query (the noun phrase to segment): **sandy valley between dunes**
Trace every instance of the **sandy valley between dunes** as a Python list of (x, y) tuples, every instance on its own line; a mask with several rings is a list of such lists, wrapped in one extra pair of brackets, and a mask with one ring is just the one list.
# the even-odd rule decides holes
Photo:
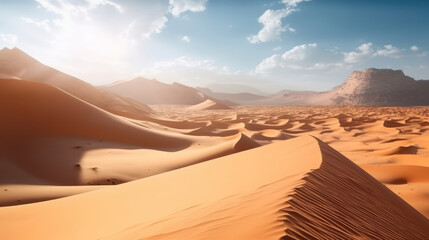
[(137, 118), (116, 115), (49, 85), (21, 80), (2, 79), (0, 90), (0, 201), (0, 234), (2, 239), (320, 239), (329, 236), (333, 239), (427, 239), (429, 232), (429, 107), (256, 107), (234, 106), (224, 110), (201, 110), (186, 106), (151, 106), (152, 111)]

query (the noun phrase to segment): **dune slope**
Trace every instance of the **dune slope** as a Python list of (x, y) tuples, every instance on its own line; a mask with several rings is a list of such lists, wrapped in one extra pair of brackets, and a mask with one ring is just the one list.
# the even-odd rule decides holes
[(213, 100), (208, 99), (196, 105), (193, 105), (187, 108), (187, 110), (197, 111), (206, 110), (224, 110), (231, 109), (230, 107), (221, 103), (219, 103)]
[[(0, 235), (7, 239), (90, 239), (328, 239), (426, 239), (429, 233), (429, 224), (428, 220), (381, 184), (346, 158), (322, 142), (312, 137), (300, 137), (258, 148), (117, 186), (57, 200), (26, 205), (0, 208)], [(57, 220), (63, 218), (66, 222)]]
[(17, 48), (10, 49), (6, 48), (0, 50), (0, 74), (3, 78), (22, 79), (49, 84), (65, 91), (72, 95), (112, 113), (128, 117), (143, 118), (148, 114), (152, 113), (152, 110), (147, 106), (130, 99), (124, 98), (95, 87), (79, 79), (66, 74), (48, 66), (44, 65), (24, 52)]
[(256, 142), (240, 134), (224, 137), (189, 136), (166, 129), (150, 127), (148, 122), (137, 122), (110, 113), (77, 98), (57, 88), (46, 84), (22, 80), (0, 79), (0, 158), (0, 206), (21, 204), (46, 200), (80, 193), (102, 187), (89, 185), (113, 185), (138, 179), (259, 146)]
[(143, 147), (157, 149), (165, 147), (168, 148), (174, 148), (174, 143), (178, 144), (179, 149), (188, 146), (189, 143), (178, 137), (167, 136), (168, 134), (163, 135), (144, 127), (140, 127), (81, 100), (67, 93), (49, 85), (29, 81), (19, 80), (0, 79), (0, 100), (1, 112), (4, 114), (1, 119), (2, 124), (7, 127), (1, 129), (3, 137), (8, 136), (12, 138), (16, 138), (20, 135), (25, 135), (25, 140), (32, 136), (62, 137), (60, 136), (90, 137), (95, 139), (110, 140)]

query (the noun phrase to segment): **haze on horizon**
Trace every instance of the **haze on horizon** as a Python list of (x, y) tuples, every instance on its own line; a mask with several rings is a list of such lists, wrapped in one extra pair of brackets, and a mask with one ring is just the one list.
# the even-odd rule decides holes
[(283, 89), (324, 91), (342, 83), (353, 70), (371, 67), (401, 69), (408, 75), (416, 79), (429, 79), (429, 31), (424, 23), (428, 21), (429, 2), (421, 0), (403, 1), (373, 0), (353, 1), (329, 0), (299, 0), (245, 1), (205, 0), (122, 1), (116, 0), (25, 0), (21, 1), (0, 1), (0, 47), (18, 47), (43, 63), (95, 85), (102, 85), (139, 76), (156, 79), (169, 83), (174, 81), (193, 86), (206, 86), (213, 83), (224, 84), (240, 84), (254, 87), (265, 92), (273, 92)]

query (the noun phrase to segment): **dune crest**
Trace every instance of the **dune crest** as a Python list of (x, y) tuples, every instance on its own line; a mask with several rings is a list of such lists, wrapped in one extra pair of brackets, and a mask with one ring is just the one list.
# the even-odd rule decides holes
[(231, 109), (230, 107), (224, 104), (217, 102), (213, 100), (208, 99), (198, 104), (188, 107), (187, 110), (197, 111), (204, 110), (226, 110)]
[[(0, 50), (0, 220), (0, 237), (8, 239), (232, 239), (426, 239), (429, 234), (428, 176), (429, 168), (429, 112), (428, 108), (370, 107), (284, 107), (230, 106), (229, 101), (217, 101), (192, 88), (176, 83), (170, 85), (145, 79), (127, 81), (114, 84), (135, 90), (134, 100), (104, 91), (46, 66), (16, 48)], [(283, 91), (271, 97), (243, 94), (233, 95), (239, 99), (251, 99), (266, 103), (272, 100), (293, 103), (319, 104), (355, 101), (359, 104), (368, 100), (382, 102), (399, 99), (410, 85), (418, 86), (420, 93), (425, 93), (425, 82), (406, 79), (401, 71), (368, 69), (361, 72), (354, 72), (346, 83), (333, 91), (324, 93)], [(145, 105), (137, 102), (142, 87), (152, 85), (145, 98), (184, 105)], [(419, 101), (427, 98), (413, 90)]]
[(147, 106), (130, 99), (124, 98), (95, 87), (79, 79), (66, 74), (48, 66), (44, 65), (21, 50), (17, 48), (10, 49), (4, 48), (0, 53), (0, 74), (11, 79), (23, 79), (48, 84), (56, 87), (78, 98), (112, 113), (128, 117), (144, 118), (148, 115), (153, 114), (152, 110)]
[[(377, 239), (426, 239), (429, 233), (429, 221), (397, 196), (346, 158), (325, 144), (312, 137), (299, 137), (173, 171), (114, 187), (66, 198), (24, 206), (0, 208), (0, 234), (7, 239), (62, 239), (233, 239), (319, 239), (329, 236), (333, 238), (350, 239), (364, 238)], [(26, 222), (8, 220), (12, 218), (17, 219), (26, 219)], [(67, 225), (55, 219), (67, 219)], [(37, 229), (37, 231), (22, 231), (18, 229)], [(154, 189), (170, 189), (167, 191), (154, 191)]]
[[(0, 200), (0, 206), (21, 204), (57, 198), (96, 189), (93, 185), (113, 185), (146, 177), (259, 146), (256, 142), (238, 133), (224, 137), (194, 136), (182, 134), (173, 128), (167, 129), (163, 126), (156, 128), (149, 122), (140, 122), (117, 116), (75, 97), (53, 86), (41, 83), (23, 80), (0, 79), (0, 111), (3, 115), (0, 119), (0, 185), (4, 191)], [(176, 121), (179, 127), (187, 123)]]

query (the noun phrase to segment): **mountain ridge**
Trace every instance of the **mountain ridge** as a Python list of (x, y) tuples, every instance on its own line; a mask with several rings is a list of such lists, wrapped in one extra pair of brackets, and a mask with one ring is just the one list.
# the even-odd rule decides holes
[[(300, 106), (311, 105), (358, 105), (381, 106), (429, 106), (429, 80), (416, 80), (408, 76), (401, 70), (369, 68), (352, 72), (348, 78), (340, 85), (327, 92), (281, 90), (275, 94), (267, 96), (250, 93), (228, 93), (216, 92), (209, 88), (194, 88), (175, 82), (171, 84), (167, 84), (154, 79), (150, 80), (143, 77), (139, 77), (129, 80), (119, 81), (106, 85), (97, 87), (45, 65), (18, 48), (3, 48), (0, 52), (0, 77), (5, 78), (30, 80), (52, 85), (110, 112), (126, 116), (136, 116), (152, 111), (144, 104), (168, 104), (191, 105), (199, 104), (209, 99), (228, 105), (295, 105)], [(107, 97), (107, 103), (99, 100)]]
[(416, 80), (404, 74), (402, 70), (368, 68), (366, 69), (353, 71), (347, 79), (340, 85), (329, 91), (322, 92), (310, 91), (300, 91), (282, 90), (267, 97), (263, 96), (251, 95), (250, 98), (248, 93), (235, 94), (231, 94), (212, 92), (205, 90), (206, 94), (217, 97), (219, 99), (232, 101), (244, 105), (308, 105), (312, 106), (317, 105), (359, 105), (382, 106), (418, 106), (429, 105), (429, 80)]
[(390, 106), (395, 105), (399, 106), (422, 105), (429, 105), (429, 98), (421, 88), (422, 86), (429, 92), (429, 81), (423, 80), (422, 84), (420, 84), (414, 79), (404, 74), (402, 70), (368, 68), (360, 71), (355, 71), (348, 77), (346, 81), (337, 88), (329, 92), (334, 95), (331, 99), (335, 104), (346, 105), (375, 105)]

